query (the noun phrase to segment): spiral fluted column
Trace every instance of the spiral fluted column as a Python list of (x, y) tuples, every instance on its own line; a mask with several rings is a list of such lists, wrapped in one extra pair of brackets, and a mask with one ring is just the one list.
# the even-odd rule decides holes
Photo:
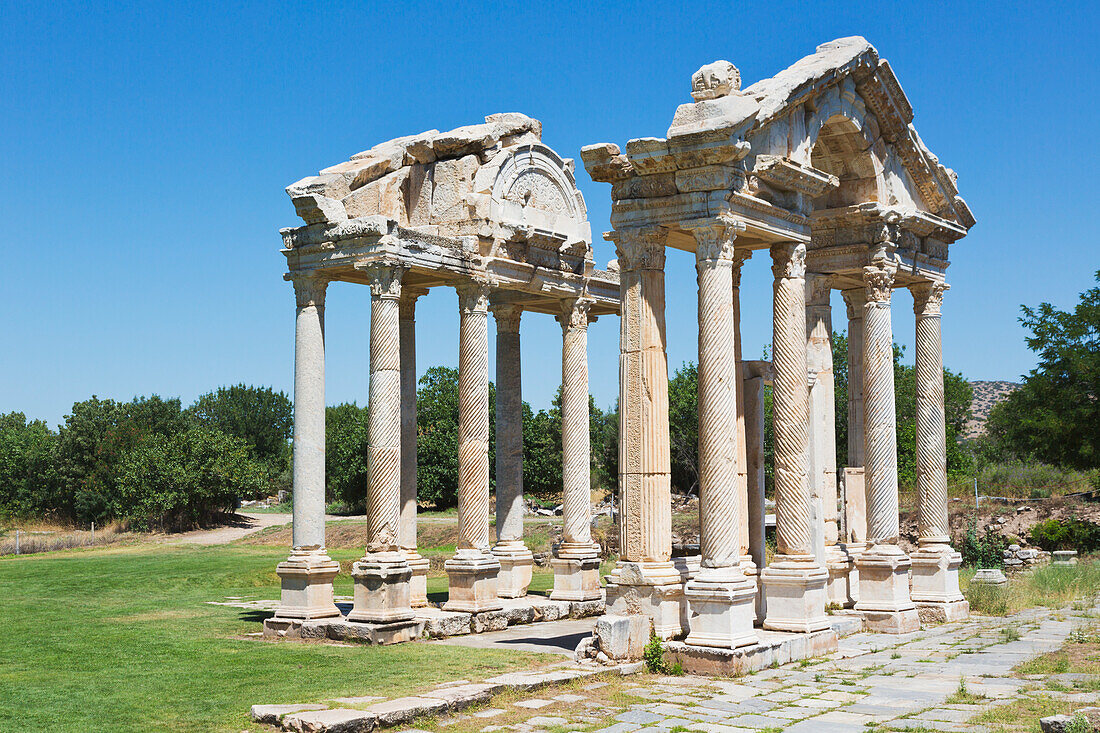
[(805, 267), (806, 249), (804, 244), (786, 243), (772, 246), (774, 285), (773, 325), (773, 372), (774, 472), (778, 554), (773, 563), (761, 574), (766, 596), (765, 629), (810, 632), (825, 628), (829, 623), (824, 611), (827, 571), (814, 558), (811, 543), (811, 499), (808, 472), (809, 433), (807, 425), (809, 396), (807, 374)]
[(742, 361), (740, 287), (743, 263), (752, 257), (751, 249), (734, 249), (732, 268), (732, 291), (736, 394), (737, 416), (736, 432), (737, 440), (737, 494), (739, 518), (740, 565), (746, 575), (755, 575), (758, 569), (750, 551), (749, 503), (748, 452), (746, 418), (746, 399)]
[(588, 298), (562, 300), (562, 313), (557, 317), (563, 329), (562, 375), (563, 517), (563, 540), (552, 563), (556, 581), (550, 597), (555, 600), (594, 600), (600, 598), (598, 546), (593, 543), (591, 533), (591, 484), (590, 402), (588, 384), (587, 337), (588, 323), (595, 318), (588, 315), (594, 301)]
[(848, 345), (847, 356), (848, 378), (848, 467), (860, 468), (864, 467), (864, 401), (863, 397), (864, 309), (866, 300), (865, 289), (860, 288), (842, 291), (842, 296), (845, 301), (848, 321)]
[(501, 566), (489, 550), (489, 485), (488, 440), (489, 436), (488, 345), (487, 320), (489, 287), (475, 281), (458, 287), (460, 315), (459, 344), (459, 457), (458, 514), (459, 533), (456, 555), (444, 565), (450, 580), (449, 599), (444, 608), (448, 610), (475, 612), (501, 607), (497, 594), (497, 575)]
[(295, 335), (294, 391), (293, 492), (293, 547), (289, 558), (277, 566), (282, 588), (280, 605), (275, 615), (277, 619), (308, 619), (338, 616), (339, 612), (333, 601), (332, 581), (339, 570), (339, 564), (328, 557), (325, 547), (325, 400), (324, 307), (328, 280), (311, 274), (293, 273), (285, 277), (294, 284), (297, 305)]
[(696, 241), (696, 263), (698, 286), (698, 468), (699, 472), (701, 571), (688, 582), (685, 593), (691, 608), (688, 644), (733, 648), (757, 642), (753, 627), (755, 587), (740, 568), (742, 521), (738, 463), (738, 372), (733, 294), (734, 240), (746, 225), (727, 216), (716, 223), (691, 229)]
[(417, 299), (428, 293), (427, 288), (416, 288), (403, 284), (399, 304), (401, 399), (401, 498), (399, 542), (412, 571), (410, 582), (410, 605), (415, 608), (427, 606), (426, 578), (430, 563), (417, 551), (417, 520), (418, 500), (417, 477), (417, 415), (416, 394), (417, 388), (416, 365), (415, 308)]
[(667, 359), (666, 355), (664, 266), (667, 231), (660, 227), (628, 227), (614, 232), (620, 275), (620, 404), (619, 479), (620, 499), (620, 560), (608, 579), (607, 600), (609, 613), (622, 614), (644, 613), (651, 618), (655, 633), (665, 639), (681, 633), (680, 606), (682, 599), (682, 578), (671, 561), (671, 511)]

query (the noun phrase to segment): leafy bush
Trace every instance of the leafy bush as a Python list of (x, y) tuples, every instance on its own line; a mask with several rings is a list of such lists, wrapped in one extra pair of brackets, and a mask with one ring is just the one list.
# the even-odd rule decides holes
[(1077, 550), (1083, 553), (1092, 552), (1100, 548), (1100, 525), (1089, 521), (1071, 518), (1062, 521), (1051, 518), (1035, 525), (1031, 530), (1029, 536), (1031, 542), (1047, 551), (1062, 550)]
[(156, 435), (131, 452), (122, 463), (119, 493), (126, 514), (135, 528), (166, 530), (186, 529), (209, 522), (220, 513), (232, 512), (242, 496), (250, 495), (263, 488), (265, 476), (263, 469), (251, 458), (249, 445), (242, 440), (213, 429), (195, 426), (168, 437)]
[(338, 502), (352, 512), (365, 510), (366, 504), (367, 469), (367, 407), (360, 408), (354, 403), (345, 403), (326, 409), (326, 465), (327, 499), (332, 502)]
[(59, 500), (56, 464), (57, 435), (41, 421), (27, 421), (23, 413), (12, 413), (0, 416), (0, 513), (18, 516), (42, 515), (51, 513)]
[(643, 660), (649, 672), (656, 674), (678, 676), (684, 674), (682, 666), (678, 661), (670, 665), (663, 659), (665, 651), (663, 642), (656, 634), (651, 632), (650, 639), (643, 651)]
[(972, 519), (969, 524), (967, 530), (961, 540), (956, 540), (955, 544), (962, 556), (964, 565), (973, 566), (981, 568), (1003, 568), (1003, 552), (1008, 546), (1008, 541), (993, 530), (991, 526), (987, 526), (983, 534), (979, 535), (976, 525), (976, 521)]
[(215, 428), (228, 435), (238, 437), (247, 444), (254, 458), (265, 465), (273, 479), (290, 464), (290, 441), (293, 423), (293, 405), (285, 393), (275, 391), (269, 387), (258, 387), (240, 384), (229, 387), (223, 387), (199, 397), (187, 411), (188, 416), (205, 426)]

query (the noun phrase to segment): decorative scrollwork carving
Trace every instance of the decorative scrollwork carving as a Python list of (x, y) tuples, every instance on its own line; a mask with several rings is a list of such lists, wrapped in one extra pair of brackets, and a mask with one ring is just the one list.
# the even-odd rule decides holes
[(896, 267), (888, 266), (878, 266), (872, 265), (864, 267), (863, 273), (867, 302), (884, 303), (889, 303), (891, 298)]
[(788, 243), (774, 244), (770, 250), (773, 261), (772, 271), (775, 278), (804, 278), (806, 271), (806, 245), (799, 243)]
[(324, 308), (328, 280), (318, 275), (305, 273), (291, 273), (286, 277), (293, 283), (298, 309), (312, 306)]
[(660, 227), (639, 228), (629, 227), (617, 231), (616, 251), (621, 271), (640, 270), (648, 269), (659, 270), (664, 268), (665, 260), (665, 248), (668, 232)]
[(562, 299), (562, 305), (563, 311), (561, 315), (555, 316), (565, 331), (577, 329), (587, 329), (588, 323), (596, 319), (588, 314), (590, 309), (595, 302), (593, 298)]
[(914, 299), (914, 313), (919, 316), (940, 316), (941, 308), (944, 294), (951, 287), (945, 283), (939, 282), (922, 282), (909, 287)]
[(492, 312), (496, 321), (498, 333), (518, 333), (520, 328), (520, 323), (523, 310), (522, 306), (514, 304), (509, 303), (505, 304), (494, 304), (489, 307)]

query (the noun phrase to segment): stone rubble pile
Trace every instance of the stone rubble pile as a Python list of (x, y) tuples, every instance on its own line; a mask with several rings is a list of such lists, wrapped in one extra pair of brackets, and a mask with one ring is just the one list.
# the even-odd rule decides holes
[(1013, 544), (1003, 551), (1004, 565), (1006, 570), (1015, 571), (1050, 563), (1052, 554), (1044, 550), (1032, 547), (1022, 547), (1018, 544)]

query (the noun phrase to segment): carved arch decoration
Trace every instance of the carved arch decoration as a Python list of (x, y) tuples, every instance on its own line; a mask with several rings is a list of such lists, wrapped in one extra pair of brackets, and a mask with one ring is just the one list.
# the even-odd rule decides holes
[(815, 108), (806, 121), (806, 131), (810, 152), (810, 166), (837, 176), (840, 180), (840, 187), (825, 191), (814, 203), (814, 209), (833, 208), (872, 202), (885, 202), (889, 200), (885, 171), (889, 152), (881, 137), (878, 123), (873, 114), (869, 112), (850, 78), (846, 78), (841, 84), (830, 89), (815, 100)]

